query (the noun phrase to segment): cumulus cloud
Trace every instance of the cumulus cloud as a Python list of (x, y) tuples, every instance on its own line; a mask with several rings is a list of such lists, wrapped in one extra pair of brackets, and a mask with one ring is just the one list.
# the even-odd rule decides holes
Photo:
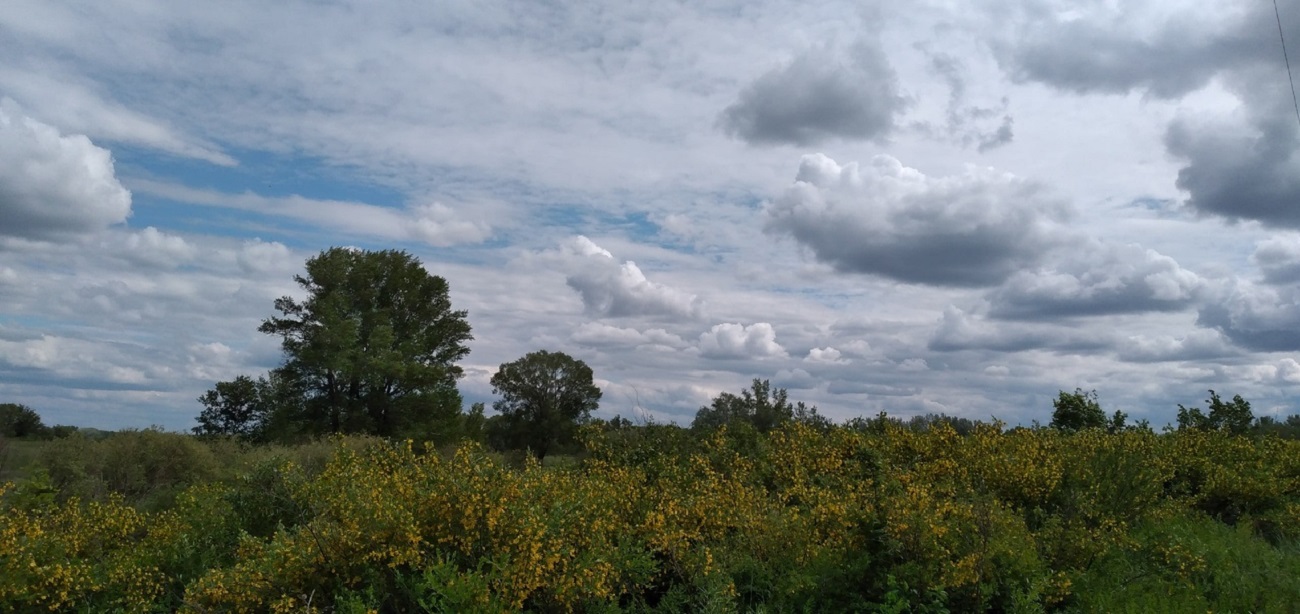
[(808, 145), (834, 138), (862, 140), (883, 138), (892, 130), (895, 117), (904, 107), (904, 99), (898, 91), (897, 78), (882, 48), (877, 44), (862, 43), (840, 53), (824, 48), (806, 51), (788, 64), (764, 74), (742, 91), (737, 101), (722, 112), (719, 122), (726, 134), (754, 144), (785, 144)]
[(179, 236), (168, 234), (150, 226), (141, 231), (131, 233), (125, 238), (123, 251), (126, 258), (138, 263), (157, 267), (172, 268), (185, 264), (195, 257), (198, 250)]
[(1239, 346), (1257, 351), (1291, 351), (1300, 350), (1300, 290), (1293, 286), (1278, 286), (1258, 285), (1247, 281), (1235, 280), (1218, 297), (1202, 306), (1199, 312), (1197, 324), (1219, 331)]
[(1297, 126), (1293, 108), (1288, 106), (1285, 114), (1279, 109), (1265, 117), (1257, 117), (1247, 125), (1234, 121), (1195, 121), (1183, 117), (1171, 124), (1166, 134), (1165, 143), (1169, 153), (1188, 162), (1179, 172), (1176, 185), (1188, 193), (1187, 205), (1199, 212), (1217, 215), (1234, 220), (1254, 220), (1277, 227), (1300, 228), (1300, 209), (1294, 205), (1300, 201), (1300, 147), (1297, 140)]
[(49, 238), (63, 235), (96, 231), (125, 220), (131, 214), (131, 194), (117, 181), (111, 154), (80, 135), (63, 135), (55, 128), (28, 117), (9, 99), (0, 100), (0, 221), (0, 235), (27, 238)]
[(1067, 207), (1039, 186), (1005, 173), (970, 166), (963, 175), (931, 178), (887, 155), (876, 156), (869, 167), (861, 168), (854, 162), (842, 166), (823, 154), (804, 155), (794, 184), (767, 207), (767, 231), (791, 236), (822, 261), (843, 272), (872, 274), (905, 282), (949, 286), (981, 287), (998, 284), (1018, 270), (1036, 265), (1060, 240), (1057, 223), (1069, 217)]
[(668, 316), (682, 318), (695, 318), (700, 316), (704, 304), (698, 297), (649, 280), (633, 261), (617, 262), (611, 253), (584, 236), (579, 236), (566, 242), (562, 247), (562, 252), (570, 256), (568, 264), (573, 271), (567, 276), (567, 284), (581, 295), (586, 311), (592, 315), (606, 317), (652, 316)]
[(845, 359), (840, 351), (833, 347), (826, 347), (824, 348), (814, 348), (810, 349), (808, 355), (802, 360), (809, 363), (832, 364), (846, 364), (851, 361)]
[(481, 242), (491, 236), (491, 231), (487, 224), (474, 220), (466, 219), (442, 203), (431, 204), (413, 207), (410, 211), (412, 225), (410, 231), (413, 237), (428, 244), (439, 247)]
[(283, 244), (275, 241), (267, 242), (260, 239), (253, 239), (244, 242), (236, 255), (236, 261), (243, 271), (253, 273), (265, 273), (271, 271), (280, 270), (297, 264), (297, 260), (293, 258), (289, 249)]
[(1136, 244), (1118, 245), (1093, 240), (1071, 250), (1070, 258), (1047, 270), (1017, 272), (990, 295), (992, 317), (1009, 319), (1048, 319), (1073, 316), (1087, 316), (1154, 311), (1172, 311), (1191, 307), (1206, 283), (1197, 275), (1182, 268), (1173, 259)]
[(1284, 284), (1300, 282), (1300, 236), (1289, 234), (1269, 238), (1257, 244), (1251, 260), (1260, 270), (1266, 283), (1273, 284)]
[[(1167, 152), (1184, 163), (1175, 185), (1188, 193), (1186, 204), (1197, 212), (1291, 228), (1300, 228), (1300, 211), (1294, 205), (1300, 198), (1300, 146), (1292, 97), (1285, 71), (1273, 8), (1269, 3), (1217, 4), (1198, 3), (1170, 14), (1167, 4), (1151, 2), (1127, 2), (1106, 6), (1096, 5), (1071, 12), (1068, 18), (1050, 11), (1035, 11), (1010, 38), (996, 45), (1003, 67), (1019, 80), (1040, 82), (1074, 93), (1125, 93), (1136, 90), (1158, 98), (1177, 99), (1214, 83), (1236, 96), (1240, 106), (1232, 115), (1185, 112), (1168, 125), (1164, 141)], [(1291, 15), (1281, 21), (1286, 40), (1300, 40), (1300, 21)]]
[(698, 345), (701, 355), (710, 358), (726, 359), (783, 357), (787, 355), (785, 349), (776, 341), (774, 329), (770, 323), (760, 322), (746, 326), (738, 323), (724, 323), (715, 325), (708, 331), (700, 335)]

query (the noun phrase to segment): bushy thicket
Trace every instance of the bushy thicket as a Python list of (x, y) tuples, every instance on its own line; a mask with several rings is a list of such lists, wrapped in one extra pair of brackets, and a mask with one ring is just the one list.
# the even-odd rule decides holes
[[(474, 443), (446, 453), (375, 439), (338, 439), (304, 448), (249, 448), (231, 444), (205, 445), (180, 435), (144, 431), (128, 433), (120, 443), (70, 440), (59, 456), (81, 470), (47, 468), (48, 497), (37, 494), (40, 479), (5, 488), (0, 519), (0, 611), (496, 612), (501, 611), (865, 611), (869, 612), (1064, 611), (1294, 611), (1300, 596), (1300, 443), (1198, 430), (1175, 432), (1031, 429), (976, 425), (965, 437), (941, 419), (916, 430), (887, 419), (822, 429), (796, 422), (765, 433), (741, 422), (704, 433), (660, 425), (586, 429), (584, 454), (569, 468), (512, 467)], [(139, 474), (115, 472), (116, 462), (142, 466)], [(168, 497), (150, 495), (138, 486), (153, 481)], [(152, 459), (173, 459), (167, 470)]]

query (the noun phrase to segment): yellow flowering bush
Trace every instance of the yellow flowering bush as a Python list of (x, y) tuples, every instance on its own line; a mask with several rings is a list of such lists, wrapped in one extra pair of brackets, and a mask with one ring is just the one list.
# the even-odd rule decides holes
[(141, 510), (114, 494), (99, 502), (50, 496), (40, 478), (0, 490), (0, 611), (364, 612), (369, 611), (493, 612), (510, 611), (1017, 611), (1126, 609), (1161, 598), (1184, 607), (1269, 611), (1273, 604), (1300, 602), (1299, 590), (1280, 580), (1300, 574), (1300, 554), (1293, 549), (1300, 520), (1300, 446), (1294, 442), (1198, 432), (1003, 430), (1002, 425), (982, 425), (964, 437), (942, 421), (919, 433), (884, 419), (826, 430), (793, 423), (766, 434), (730, 426), (701, 434), (657, 425), (582, 433), (587, 453), (562, 468), (507, 464), (475, 443), (444, 453), (376, 439), (335, 439), (327, 461), (305, 465), (290, 452), (260, 453), (231, 478), (192, 485), (161, 511)]

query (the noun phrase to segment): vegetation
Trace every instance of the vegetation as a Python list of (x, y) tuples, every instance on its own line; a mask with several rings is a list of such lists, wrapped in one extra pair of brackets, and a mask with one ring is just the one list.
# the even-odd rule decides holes
[(1194, 611), (1292, 612), (1300, 593), (1300, 442), (1253, 430), (1245, 435), (1214, 429), (1015, 428), (932, 415), (905, 422), (881, 416), (838, 426), (786, 418), (763, 432), (744, 420), (707, 429), (589, 419), (576, 435), (577, 456), (561, 467), (544, 467), (534, 460), (515, 466), (471, 440), (448, 449), (371, 437), (345, 436), (300, 446), (257, 445), (150, 430), (47, 441), (27, 477), (0, 489), (0, 611), (452, 612), (545, 611), (1179, 612)]
[(571, 442), (579, 424), (589, 421), (591, 412), (597, 409), (602, 393), (593, 382), (593, 372), (584, 362), (559, 352), (552, 353), (544, 350), (530, 353), (514, 362), (502, 364), (491, 379), (493, 392), (503, 397), (493, 405), (498, 414), (491, 422), (492, 439), (504, 448), (529, 450), (540, 462), (555, 446)]
[(264, 376), (218, 383), (202, 397), (196, 437), (149, 428), (108, 434), (44, 425), (34, 410), (0, 404), (0, 474), (19, 478), (0, 484), (0, 611), (25, 612), (821, 612), (1295, 612), (1300, 593), (1300, 417), (1256, 419), (1240, 395), (1227, 402), (1211, 389), (1207, 409), (1179, 407), (1177, 426), (1160, 433), (1118, 411), (1107, 417), (1095, 392), (1059, 393), (1049, 427), (1013, 427), (942, 415), (858, 418), (838, 426), (763, 379), (738, 394), (723, 393), (699, 410), (691, 427), (593, 418), (601, 396), (590, 367), (571, 356), (542, 350), (501, 366), (491, 382), (499, 399), (490, 418), (480, 402), (464, 413), (455, 384), (470, 335), (464, 312), (451, 311), (445, 281), (430, 275), (407, 253), (331, 249), (308, 261), (304, 302), (282, 297), (261, 330), (281, 337), (287, 362)]
[(699, 408), (691, 427), (697, 430), (711, 430), (726, 426), (748, 425), (762, 434), (793, 421), (804, 423), (819, 428), (829, 427), (830, 422), (818, 413), (815, 407), (809, 407), (802, 402), (790, 403), (786, 389), (772, 390), (769, 380), (754, 379), (750, 388), (737, 395), (725, 392), (714, 398), (710, 406)]
[(256, 382), (246, 376), (219, 384), (199, 399), (204, 406), (196, 433), (207, 435), (231, 435), (251, 440), (290, 440), (297, 436), (345, 433), (367, 433), (382, 436), (421, 436), (460, 419), (461, 398), (454, 383), (463, 373), (455, 363), (469, 353), (465, 343), (472, 339), (465, 312), (451, 310), (446, 279), (428, 274), (416, 257), (398, 250), (369, 251), (333, 247), (306, 261), (306, 275), (294, 279), (309, 296), (302, 302), (288, 296), (275, 300), (275, 308), (282, 316), (266, 319), (258, 330), (281, 338), (287, 362)]

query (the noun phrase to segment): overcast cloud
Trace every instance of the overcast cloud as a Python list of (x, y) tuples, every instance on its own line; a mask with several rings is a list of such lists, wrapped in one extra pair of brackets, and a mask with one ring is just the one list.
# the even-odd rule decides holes
[[(1270, 3), (1161, 0), (1101, 3), (987, 0), (965, 3), (792, 2), (409, 4), (388, 2), (58, 3), (10, 0), (0, 15), (0, 400), (27, 403), (53, 423), (187, 429), (200, 409), (194, 399), (217, 381), (264, 372), (281, 360), (275, 340), (255, 331), (309, 257), (333, 245), (408, 250), (449, 281), (453, 306), (467, 310), (475, 336), (460, 387), (468, 401), (492, 401), (490, 378), (499, 365), (538, 349), (564, 351), (591, 364), (605, 393), (599, 413), (686, 422), (714, 396), (765, 377), (833, 417), (934, 412), (1020, 423), (1048, 420), (1056, 391), (1096, 388), (1105, 407), (1164, 424), (1179, 404), (1200, 403), (1207, 388), (1247, 397), (1261, 412), (1300, 413), (1300, 131)], [(1300, 1), (1278, 2), (1286, 40), (1300, 42)]]
[(905, 100), (898, 91), (897, 78), (884, 52), (878, 45), (863, 42), (839, 51), (823, 48), (803, 52), (786, 65), (766, 73), (742, 90), (738, 101), (725, 109), (719, 120), (726, 134), (754, 144), (812, 145), (834, 138), (867, 140), (885, 138), (893, 128), (896, 115), (905, 107)]

